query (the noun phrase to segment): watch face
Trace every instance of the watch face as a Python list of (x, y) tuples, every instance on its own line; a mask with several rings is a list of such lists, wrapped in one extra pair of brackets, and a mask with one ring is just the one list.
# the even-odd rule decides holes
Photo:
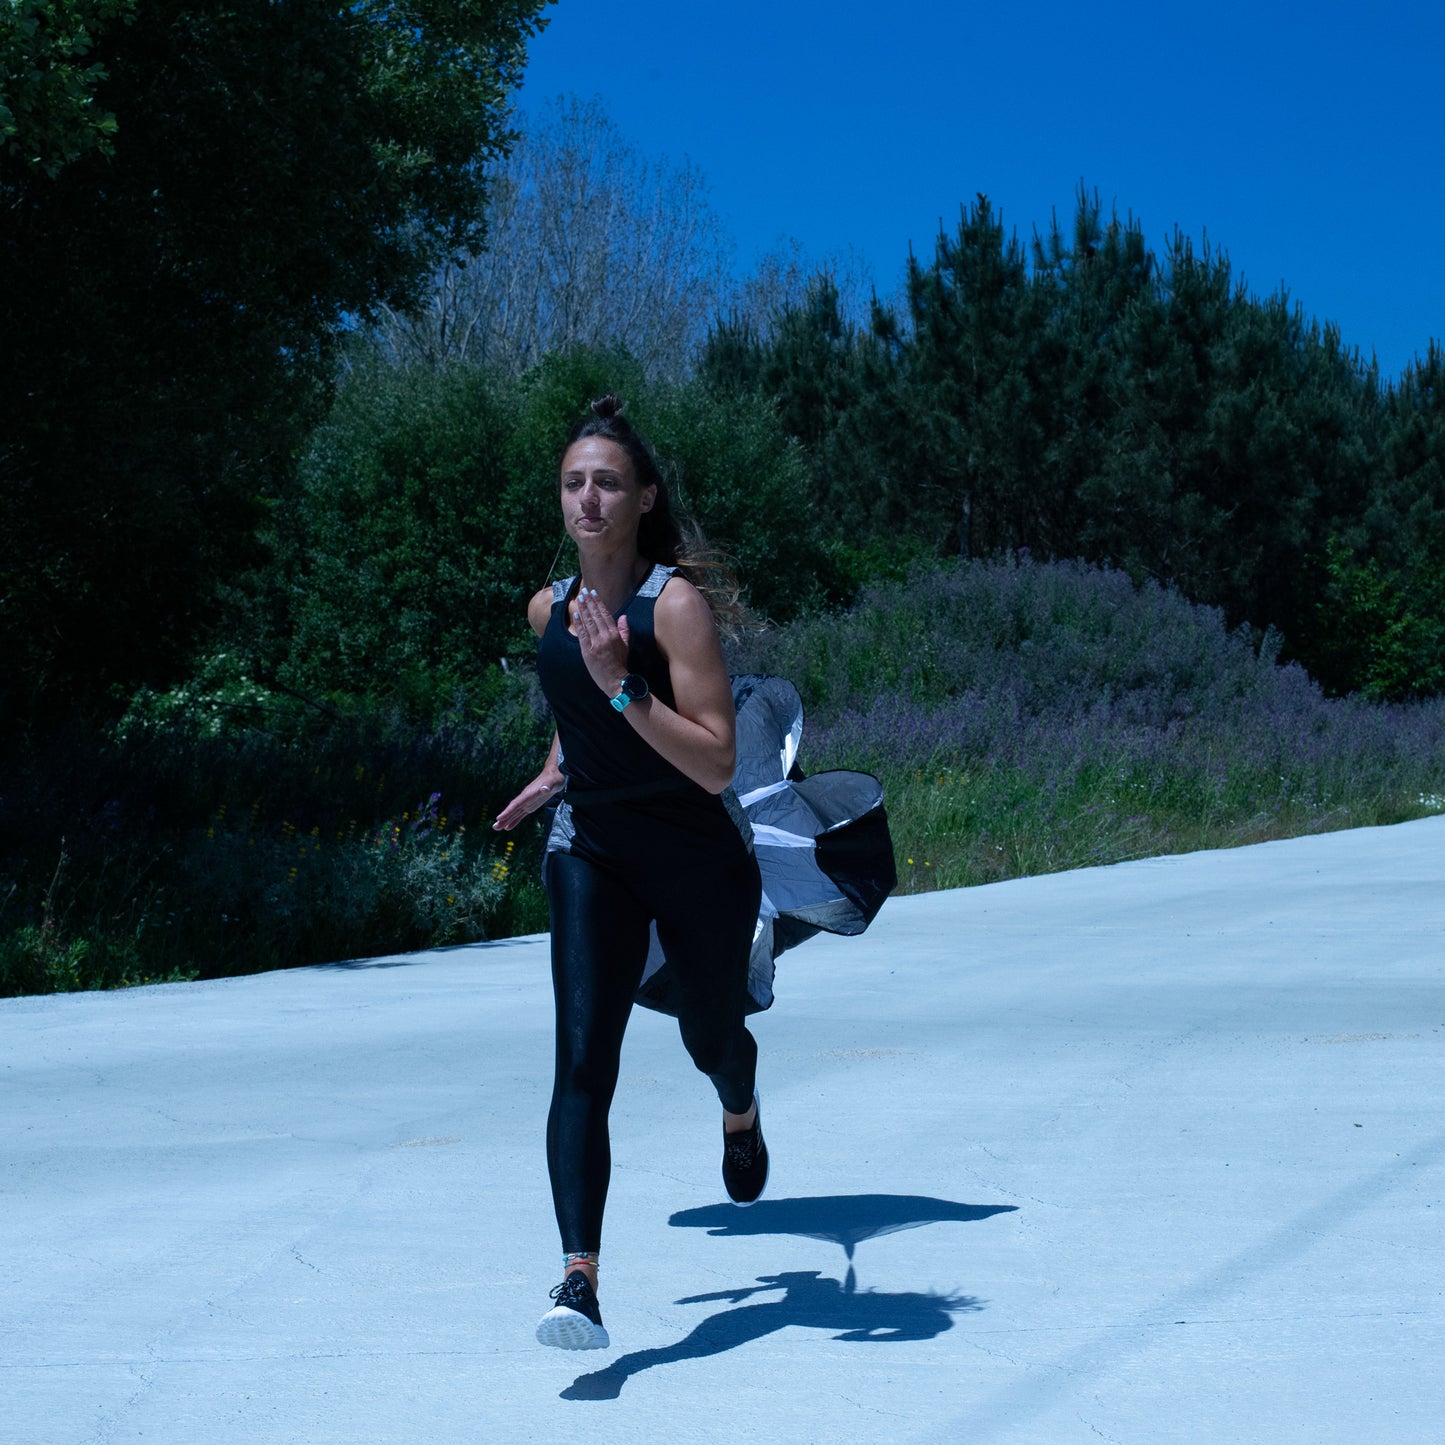
[(631, 700), (638, 700), (648, 695), (648, 686), (645, 678), (638, 674), (627, 674), (621, 682), (621, 691)]

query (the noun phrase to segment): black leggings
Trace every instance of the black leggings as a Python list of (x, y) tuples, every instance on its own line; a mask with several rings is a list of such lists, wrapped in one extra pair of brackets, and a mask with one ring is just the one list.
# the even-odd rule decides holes
[(547, 1128), (547, 1158), (556, 1215), (564, 1251), (598, 1251), (610, 1171), (608, 1112), (617, 1082), (623, 1035), (649, 949), (649, 923), (654, 919), (675, 980), (682, 1040), (697, 1068), (711, 1079), (725, 1111), (745, 1114), (753, 1098), (757, 1048), (744, 1023), (748, 959), (762, 888), (754, 858), (740, 849), (728, 864), (680, 873), (663, 858), (648, 869), (628, 868), (626, 875), (575, 853), (551, 852), (544, 873), (550, 903), (552, 963), (557, 1018), (555, 1082)]

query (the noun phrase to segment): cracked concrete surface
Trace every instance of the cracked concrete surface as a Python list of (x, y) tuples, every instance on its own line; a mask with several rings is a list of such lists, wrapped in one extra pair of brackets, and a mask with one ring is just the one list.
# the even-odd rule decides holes
[(1438, 1269), (1445, 1176), (1445, 817), (892, 901), (864, 939), (817, 939), (781, 960), (776, 1008), (757, 1019), (773, 1173), (763, 1206), (718, 1213), (718, 1112), (666, 1019), (639, 1012), (630, 1027), (617, 1103), (601, 1301), (614, 1349), (580, 1356), (541, 1349), (530, 1336), (558, 1267), (541, 1144), (551, 1056), (547, 953), (537, 939), (211, 983), (0, 1003), (0, 1439), (9, 1445), (169, 1442), (731, 1441), (1190, 1442), (1435, 1442), (1445, 1415), (1445, 1280)]

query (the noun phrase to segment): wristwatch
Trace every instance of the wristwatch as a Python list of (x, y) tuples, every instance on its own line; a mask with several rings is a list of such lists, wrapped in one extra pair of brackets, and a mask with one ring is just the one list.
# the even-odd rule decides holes
[(649, 689), (645, 678), (641, 674), (629, 673), (621, 680), (618, 694), (610, 699), (611, 706), (620, 713), (624, 711), (631, 702), (641, 700), (649, 695)]

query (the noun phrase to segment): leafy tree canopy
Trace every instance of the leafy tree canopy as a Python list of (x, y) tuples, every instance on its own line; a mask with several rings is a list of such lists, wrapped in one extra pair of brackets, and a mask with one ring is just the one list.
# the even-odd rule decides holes
[(97, 33), (113, 21), (132, 19), (137, 0), (12, 0), (0, 16), (0, 155), (16, 159), (27, 169), (54, 177), (65, 165), (92, 151), (110, 154), (118, 122), (112, 113), (95, 105), (94, 90), (108, 75), (103, 63), (89, 58)]
[(547, 0), (362, 0), (343, 6), (232, 0), (155, 0), (142, 6), (28, 5), (5, 37), (6, 101), (17, 141), (0, 151), (0, 387), (21, 409), (0, 450), (0, 646), (11, 659), (9, 707), (36, 720), (173, 670), (208, 617), (214, 582), (243, 565), (258, 518), (286, 483), (293, 454), (324, 403), (331, 351), (343, 322), (412, 300), (439, 257), (481, 241), (487, 163), (509, 144), (505, 107)]

